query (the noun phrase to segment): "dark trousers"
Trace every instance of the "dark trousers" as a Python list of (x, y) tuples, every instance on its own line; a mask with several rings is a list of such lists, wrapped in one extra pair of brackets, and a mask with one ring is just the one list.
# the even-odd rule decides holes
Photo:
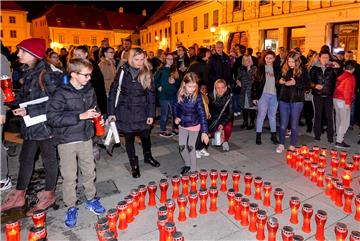
[(327, 125), (327, 137), (329, 141), (333, 141), (334, 132), (333, 125), (333, 99), (332, 97), (328, 97), (314, 96), (313, 103), (314, 101), (314, 109), (315, 113), (314, 128), (315, 137), (320, 139), (322, 128), (322, 124), (323, 114), (326, 119)]
[(125, 139), (125, 144), (126, 150), (130, 163), (131, 167), (137, 166), (139, 165), (137, 156), (136, 156), (134, 143), (135, 141), (135, 136), (139, 134), (141, 141), (143, 150), (144, 158), (147, 158), (151, 156), (151, 148), (150, 131), (148, 128), (147, 130), (143, 130), (138, 132), (124, 133)]
[(304, 104), (303, 112), (303, 116), (304, 116), (307, 128), (307, 130), (311, 132), (313, 127), (314, 110), (312, 101), (305, 101)]
[(59, 166), (57, 157), (56, 152), (56, 145), (53, 139), (48, 139), (46, 140), (37, 141), (35, 140), (24, 140), (19, 158), (20, 165), (16, 189), (19, 190), (26, 190), (30, 182), (34, 167), (36, 153), (39, 148), (40, 152), (43, 162), (45, 171), (45, 191), (51, 191), (55, 189), (56, 184), (58, 176), (58, 170)]

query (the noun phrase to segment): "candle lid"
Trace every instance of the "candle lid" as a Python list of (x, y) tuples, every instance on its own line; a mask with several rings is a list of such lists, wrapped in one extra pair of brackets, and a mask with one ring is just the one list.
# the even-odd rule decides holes
[(265, 210), (258, 210), (257, 214), (257, 218), (262, 220), (266, 219), (267, 214)]
[(231, 189), (228, 189), (228, 195), (234, 196), (235, 194), (235, 190), (233, 188), (229, 188)]
[(160, 179), (159, 184), (160, 182), (160, 185), (164, 184), (168, 184), (168, 180), (166, 179)]
[(340, 232), (346, 232), (347, 230), (347, 225), (343, 223), (339, 222), (337, 223), (336, 224), (335, 229), (339, 231)]
[(245, 176), (243, 176), (247, 178), (252, 177), (252, 173), (245, 173)]
[(339, 190), (343, 190), (344, 188), (343, 184), (340, 182), (336, 182), (336, 188)]
[(45, 216), (46, 213), (45, 210), (41, 209), (37, 210), (34, 211), (32, 216), (35, 218), (39, 218), (40, 217)]
[(210, 187), (209, 192), (213, 194), (218, 193), (218, 192), (217, 188), (213, 187)]
[(97, 229), (98, 232), (106, 232), (104, 231), (109, 230), (109, 225), (107, 224), (103, 224), (105, 225), (98, 226)]
[(191, 178), (197, 178), (198, 176), (198, 172), (196, 171), (192, 172), (189, 172), (190, 179)]
[(352, 231), (350, 235), (352, 237), (356, 239), (360, 239), (360, 232), (358, 231)]
[(317, 170), (317, 172), (321, 174), (325, 173), (325, 169), (323, 167), (319, 167)]
[(314, 162), (312, 162), (311, 165), (312, 168), (318, 168), (318, 164)]
[(356, 203), (357, 202), (360, 202), (360, 194), (357, 194), (355, 198)]
[(176, 175), (171, 178), (173, 182), (179, 182), (180, 180), (180, 176)]
[(206, 195), (208, 192), (209, 191), (205, 188), (200, 188), (199, 193), (201, 195)]
[(351, 188), (345, 188), (344, 190), (344, 194), (347, 195), (353, 195), (354, 194), (354, 190)]
[(303, 204), (303, 210), (307, 212), (313, 211), (312, 205), (305, 203), (307, 204)]
[(301, 203), (300, 202), (300, 201), (299, 197), (295, 196), (292, 196), (290, 199), (290, 203), (297, 204)]
[(238, 170), (234, 170), (232, 173), (233, 176), (240, 176), (241, 172)]
[(297, 159), (302, 161), (304, 159), (304, 155), (300, 153), (300, 154), (297, 155)]
[(309, 164), (311, 163), (311, 160), (309, 158), (305, 158), (304, 161), (304, 163)]
[(257, 184), (263, 183), (262, 177), (257, 176), (257, 177), (254, 178), (254, 183)]
[(29, 231), (30, 232), (36, 234), (38, 237), (38, 235), (42, 235), (46, 234), (46, 230), (45, 227), (36, 227), (32, 226)]
[(146, 192), (146, 186), (144, 185), (140, 185), (139, 184), (138, 189), (140, 193), (142, 192)]
[(247, 198), (242, 198), (241, 201), (243, 206), (249, 206), (249, 204), (250, 200)]
[(106, 217), (100, 217), (97, 221), (97, 226), (101, 226), (107, 224), (108, 222), (108, 218)]
[(185, 174), (181, 176), (181, 180), (184, 181), (190, 180), (189, 179), (189, 175), (190, 174), (186, 173)]
[(250, 205), (250, 211), (257, 212), (259, 209), (257, 204), (255, 203), (250, 203), (249, 207)]
[(267, 181), (266, 180), (263, 184), (264, 186), (262, 187), (267, 188), (271, 187), (271, 182)]
[(160, 222), (164, 222), (162, 221), (168, 220), (168, 215), (161, 215), (159, 216), (158, 217), (158, 221)]
[(167, 199), (166, 201), (166, 205), (168, 208), (175, 205), (175, 203), (173, 199)]
[(284, 194), (283, 189), (281, 188), (275, 188), (275, 190), (274, 190), (276, 195), (280, 195)]
[(131, 204), (133, 201), (133, 197), (130, 195), (127, 196), (123, 199), (128, 203), (126, 204)]
[(16, 221), (10, 220), (6, 223), (5, 227), (6, 225), (6, 228), (12, 228), (20, 226), (20, 225), (19, 221)]
[(118, 213), (117, 209), (113, 208), (112, 208), (108, 210), (107, 213), (109, 215), (117, 215), (117, 211)]
[(219, 172), (215, 169), (211, 169), (210, 172), (210, 174), (217, 174)]
[(130, 195), (133, 197), (137, 197), (139, 194), (139, 190), (137, 189), (131, 189), (130, 191)]
[(269, 217), (268, 222), (269, 226), (273, 228), (277, 226), (278, 226), (278, 219), (275, 217)]
[(181, 195), (178, 196), (178, 202), (186, 202), (187, 198), (186, 196), (181, 194)]
[(165, 225), (165, 229), (168, 231), (173, 231), (175, 228), (175, 223), (173, 222), (166, 222)]
[(338, 178), (334, 177), (331, 179), (331, 182), (334, 186), (336, 183), (337, 182), (340, 180)]
[(317, 217), (323, 220), (325, 220), (327, 217), (327, 215), (326, 211), (322, 210), (318, 210), (316, 215), (319, 216)]
[(156, 182), (155, 181), (151, 181), (148, 183), (148, 187), (151, 188), (156, 188)]
[(241, 202), (242, 198), (243, 195), (240, 193), (236, 193), (235, 196), (235, 200)]
[(176, 231), (176, 232), (172, 234), (172, 238), (176, 240), (179, 239), (183, 238), (183, 234), (180, 232)]
[(201, 169), (200, 171), (200, 175), (205, 175), (206, 174), (207, 176), (208, 172), (206, 169)]
[(196, 192), (190, 191), (189, 196), (190, 199), (194, 199), (198, 198), (198, 193)]
[(166, 206), (162, 206), (160, 207), (159, 207), (158, 211), (161, 212), (167, 212), (168, 208)]
[(291, 236), (295, 233), (293, 233), (294, 231), (292, 227), (288, 226), (284, 226), (282, 230), (282, 233), (286, 236)]
[(293, 237), (293, 241), (304, 241), (304, 237), (300, 235), (294, 235)]

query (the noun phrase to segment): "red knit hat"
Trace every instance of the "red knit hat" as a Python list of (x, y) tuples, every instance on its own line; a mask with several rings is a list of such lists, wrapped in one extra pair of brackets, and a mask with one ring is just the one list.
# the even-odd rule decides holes
[(44, 39), (38, 38), (30, 38), (24, 40), (17, 45), (17, 47), (29, 53), (35, 57), (39, 59), (43, 59), (45, 55), (46, 47), (46, 42)]

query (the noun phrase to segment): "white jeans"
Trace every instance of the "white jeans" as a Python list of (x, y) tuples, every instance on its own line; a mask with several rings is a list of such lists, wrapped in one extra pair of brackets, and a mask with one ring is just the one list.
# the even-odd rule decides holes
[(333, 101), (335, 111), (336, 129), (337, 136), (336, 137), (336, 142), (340, 143), (344, 141), (344, 136), (348, 129), (350, 124), (350, 110), (346, 110), (346, 105), (344, 100), (342, 100), (334, 98)]

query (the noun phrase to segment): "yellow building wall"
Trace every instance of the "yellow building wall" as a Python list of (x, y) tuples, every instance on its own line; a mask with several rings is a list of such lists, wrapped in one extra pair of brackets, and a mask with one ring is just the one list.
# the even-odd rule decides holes
[[(164, 21), (160, 21), (155, 24), (148, 26), (146, 29), (140, 30), (140, 46), (146, 50), (149, 51), (154, 51), (154, 54), (158, 49), (162, 49), (165, 50), (171, 46), (170, 39), (171, 33), (167, 32), (167, 38), (165, 38), (165, 29), (167, 29), (168, 30), (170, 26), (170, 22), (167, 20), (162, 20)], [(162, 39), (160, 39), (160, 29), (162, 32)], [(148, 38), (150, 32), (151, 34), (151, 41), (149, 41), (149, 36)], [(157, 33), (158, 39), (156, 40), (155, 32)], [(171, 32), (173, 31), (171, 28)]]
[(39, 17), (39, 18), (32, 20), (31, 28), (32, 32), (32, 36), (36, 38), (41, 38), (46, 40), (46, 46), (49, 47), (51, 42), (49, 29), (47, 25), (47, 22), (45, 17)]
[[(3, 8), (0, 12), (0, 13), (2, 20), (1, 25), (1, 29), (3, 33), (3, 38), (2, 36), (1, 40), (5, 46), (9, 48), (11, 51), (15, 51), (17, 46), (21, 41), (30, 37), (30, 25), (27, 21), (27, 12), (23, 11), (7, 10), (3, 10)], [(10, 35), (10, 31), (15, 29), (16, 33), (16, 38), (11, 38)], [(10, 23), (9, 21), (9, 17), (15, 17), (15, 23)]]

